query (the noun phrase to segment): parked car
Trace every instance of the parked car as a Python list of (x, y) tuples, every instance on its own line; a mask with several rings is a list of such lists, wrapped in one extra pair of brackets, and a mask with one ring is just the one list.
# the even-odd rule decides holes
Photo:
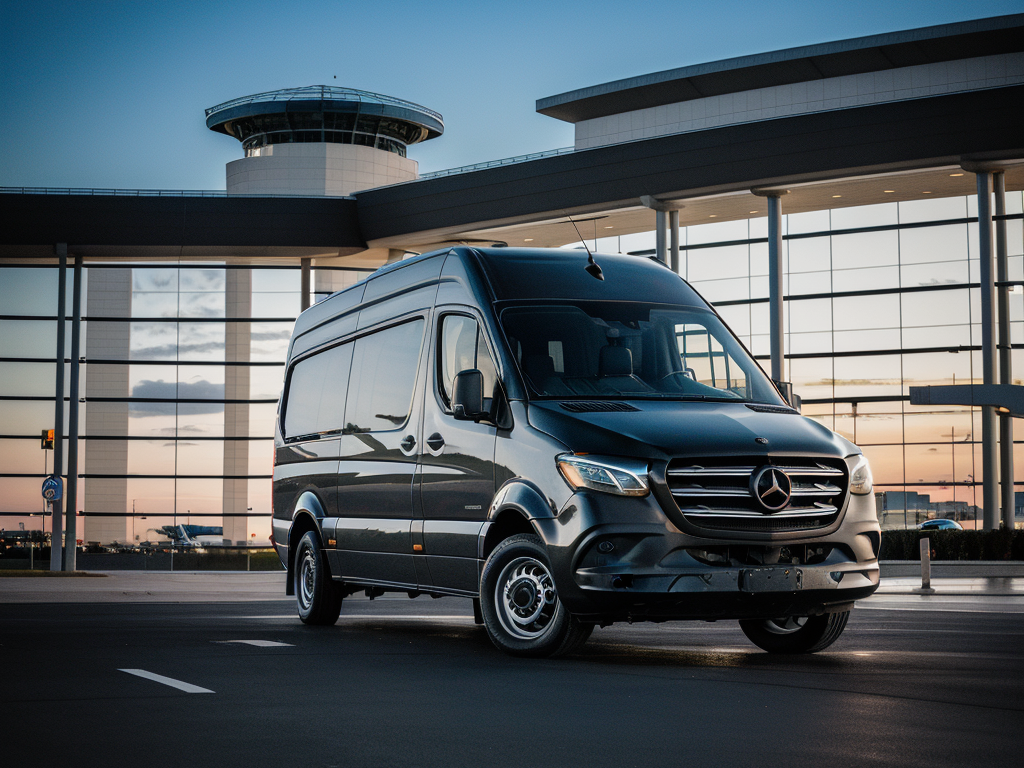
[(853, 603), (877, 589), (879, 537), (869, 464), (855, 445), (794, 410), (708, 303), (675, 273), (650, 259), (562, 250), (490, 249), (455, 247), (393, 264), (304, 311), (295, 324), (275, 433), (273, 540), (304, 623), (333, 625), (347, 594), (395, 592), (469, 598), (494, 645), (511, 654), (544, 656), (568, 652), (583, 643), (594, 628), (616, 622), (737, 619), (751, 641), (771, 652), (811, 652), (830, 646), (844, 629)]
[(963, 530), (963, 527), (956, 521), (949, 519), (930, 519), (919, 524), (918, 528), (921, 530)]

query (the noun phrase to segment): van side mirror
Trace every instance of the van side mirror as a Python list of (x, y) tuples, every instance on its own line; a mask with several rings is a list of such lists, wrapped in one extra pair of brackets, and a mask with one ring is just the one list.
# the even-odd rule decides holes
[(792, 407), (798, 411), (801, 411), (801, 398), (793, 392), (793, 386), (791, 382), (778, 381), (773, 379), (772, 381), (785, 401)]
[(454, 418), (458, 420), (475, 421), (488, 417), (489, 413), (484, 410), (483, 403), (483, 373), (477, 369), (469, 369), (462, 371), (456, 375), (453, 386), (452, 407)]

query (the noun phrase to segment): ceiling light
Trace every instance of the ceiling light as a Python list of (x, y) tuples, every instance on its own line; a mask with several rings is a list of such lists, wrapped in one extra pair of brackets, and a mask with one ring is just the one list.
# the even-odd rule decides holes
[(923, 191), (922, 194), (931, 194), (931, 191)]
[(710, 218), (714, 218), (718, 216), (716, 214), (712, 214), (708, 217)]
[(524, 242), (532, 242), (533, 240), (533, 238), (528, 238), (524, 239)]
[(882, 190), (886, 193), (893, 193), (896, 191), (894, 190)]
[(952, 173), (951, 172), (950, 177), (960, 177), (964, 175), (965, 174), (961, 172), (959, 173)]
[(754, 214), (760, 212), (756, 210), (752, 210), (748, 212), (751, 214)]
[(613, 227), (612, 225), (608, 225), (603, 228), (607, 229), (612, 229)]
[(843, 195), (838, 195), (838, 194), (836, 195), (832, 195), (833, 200), (834, 199), (843, 197), (841, 196)]

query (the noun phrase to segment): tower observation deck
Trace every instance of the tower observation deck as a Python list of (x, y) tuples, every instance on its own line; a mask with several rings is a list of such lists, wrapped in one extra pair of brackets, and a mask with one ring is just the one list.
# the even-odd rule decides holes
[(418, 178), (418, 164), (407, 157), (407, 146), (440, 136), (444, 130), (443, 115), (418, 104), (384, 95), (347, 88), (323, 86), (311, 86), (266, 92), (231, 100), (205, 110), (208, 129), (239, 139), (246, 156), (227, 165), (227, 191), (238, 194), (348, 195), (356, 191)]

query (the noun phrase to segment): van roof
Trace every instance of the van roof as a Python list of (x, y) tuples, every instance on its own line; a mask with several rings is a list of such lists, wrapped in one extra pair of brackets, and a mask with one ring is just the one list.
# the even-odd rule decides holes
[(705, 302), (676, 274), (660, 262), (647, 257), (594, 253), (594, 259), (602, 269), (604, 281), (596, 279), (585, 271), (588, 261), (587, 252), (582, 249), (473, 248), (488, 278), (495, 300), (552, 300), (556, 299), (637, 301), (698, 306), (705, 306)]
[[(441, 262), (446, 254), (479, 264), (488, 284), (489, 291), (496, 301), (515, 300), (570, 300), (637, 301), (702, 307), (707, 305), (686, 282), (658, 261), (646, 257), (595, 253), (594, 258), (602, 268), (604, 280), (597, 280), (586, 272), (587, 254), (583, 249), (474, 248), (462, 246), (428, 253), (383, 266), (365, 279), (334, 294), (301, 313), (295, 327), (295, 337), (356, 308), (361, 302), (370, 284), (408, 270), (436, 258), (438, 278), (441, 270)], [(403, 279), (397, 277), (394, 288), (398, 290)], [(382, 294), (389, 291), (387, 284), (381, 284)], [(419, 280), (426, 275), (414, 275)]]

